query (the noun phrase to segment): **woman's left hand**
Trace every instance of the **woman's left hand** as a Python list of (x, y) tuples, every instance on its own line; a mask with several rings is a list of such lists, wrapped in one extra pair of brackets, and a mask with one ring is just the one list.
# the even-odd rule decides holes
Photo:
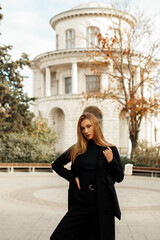
[(107, 147), (107, 149), (103, 151), (103, 153), (106, 158), (109, 164), (113, 159), (113, 154), (111, 148)]

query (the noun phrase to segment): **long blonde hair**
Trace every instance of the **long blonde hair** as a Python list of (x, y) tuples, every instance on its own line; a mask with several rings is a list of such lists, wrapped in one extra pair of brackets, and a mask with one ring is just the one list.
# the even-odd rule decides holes
[(86, 112), (79, 117), (79, 118), (77, 126), (77, 136), (78, 138), (77, 143), (70, 147), (69, 151), (68, 152), (70, 156), (71, 162), (74, 163), (75, 158), (79, 155), (85, 153), (85, 150), (86, 152), (88, 142), (84, 136), (83, 136), (81, 128), (81, 122), (85, 119), (86, 119), (90, 120), (91, 124), (92, 124), (94, 133), (93, 134), (93, 139), (95, 143), (96, 144), (100, 146), (104, 146), (105, 147), (109, 146), (113, 146), (113, 145), (107, 142), (104, 137), (100, 126), (98, 120), (92, 113)]

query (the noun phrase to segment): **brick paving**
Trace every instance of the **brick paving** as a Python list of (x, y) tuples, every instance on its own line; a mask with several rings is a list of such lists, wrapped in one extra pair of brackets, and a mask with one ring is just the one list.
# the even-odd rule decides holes
[[(68, 182), (53, 173), (26, 173), (18, 172), (16, 173), (0, 173), (0, 240), (49, 240), (51, 234), (54, 229), (67, 210), (67, 206)], [(122, 212), (122, 221), (116, 220), (116, 240), (160, 240), (160, 178), (149, 177), (125, 176), (124, 182), (115, 185), (116, 187)]]

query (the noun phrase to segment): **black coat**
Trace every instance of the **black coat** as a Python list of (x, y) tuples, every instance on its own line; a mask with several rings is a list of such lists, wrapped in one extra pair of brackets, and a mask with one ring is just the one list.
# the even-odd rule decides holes
[[(120, 221), (121, 214), (119, 205), (114, 185), (115, 182), (122, 182), (124, 175), (119, 155), (117, 148), (113, 146), (114, 147), (110, 147), (113, 153), (113, 159), (109, 164), (107, 161), (102, 151), (106, 149), (106, 147), (100, 147), (97, 160), (96, 177), (97, 199), (97, 206), (98, 212), (99, 224), (101, 235), (101, 240), (106, 240), (106, 236), (108, 236), (107, 227), (110, 222), (110, 216), (116, 216)], [(52, 168), (62, 177), (69, 181), (68, 207), (69, 209), (73, 206), (74, 202), (73, 193), (75, 188), (77, 188), (75, 181), (75, 177), (80, 175), (78, 172), (80, 168), (79, 167), (85, 154), (77, 156), (73, 165), (72, 163), (70, 171), (63, 166), (70, 162), (70, 159), (66, 151), (52, 163)]]

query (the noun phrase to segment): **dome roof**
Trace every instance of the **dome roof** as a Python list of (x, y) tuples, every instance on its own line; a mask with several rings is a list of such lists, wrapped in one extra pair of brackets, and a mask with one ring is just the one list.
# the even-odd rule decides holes
[[(56, 15), (55, 16), (51, 18), (50, 23), (53, 29), (55, 30), (56, 26), (56, 24), (60, 21), (79, 16), (89, 16), (89, 15), (93, 17), (93, 15), (100, 16), (115, 16), (116, 18), (123, 15), (123, 12), (116, 9), (111, 6), (113, 5), (107, 4), (109, 3), (95, 1), (91, 1), (87, 3), (82, 3), (76, 6), (69, 10)], [(131, 23), (132, 25), (135, 21), (135, 19), (130, 15), (126, 13), (125, 14), (125, 20)]]
[(84, 9), (91, 8), (111, 8), (113, 7), (109, 4), (103, 2), (91, 1), (92, 2), (84, 3), (83, 3), (72, 8), (72, 10), (79, 9), (83, 9), (86, 8)]

